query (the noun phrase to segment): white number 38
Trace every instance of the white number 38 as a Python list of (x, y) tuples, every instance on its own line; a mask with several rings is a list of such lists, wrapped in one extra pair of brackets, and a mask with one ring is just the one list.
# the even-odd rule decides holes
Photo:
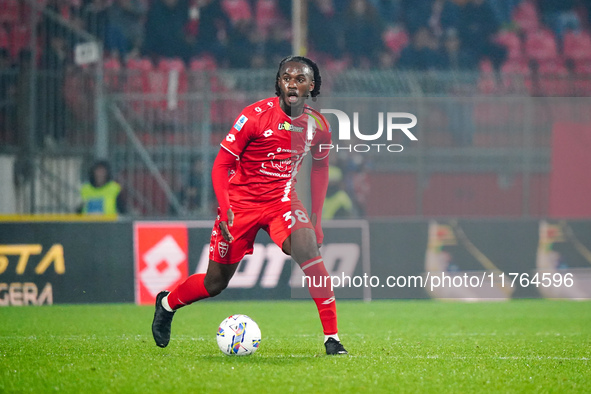
[(296, 221), (296, 219), (303, 223), (308, 223), (309, 219), (304, 211), (297, 209), (294, 212), (295, 216), (293, 216), (291, 211), (286, 212), (283, 216), (285, 219), (285, 221), (290, 221), (290, 224), (288, 225), (288, 229), (290, 229), (295, 225)]

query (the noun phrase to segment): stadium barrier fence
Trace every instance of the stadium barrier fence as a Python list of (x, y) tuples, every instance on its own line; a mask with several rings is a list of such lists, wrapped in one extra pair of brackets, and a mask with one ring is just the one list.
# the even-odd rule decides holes
[[(548, 298), (591, 299), (591, 227), (589, 221), (535, 220), (439, 220), (328, 221), (325, 225), (325, 241), (322, 252), (337, 297), (355, 299), (403, 299), (506, 300), (516, 298)], [(54, 218), (43, 221), (4, 219), (0, 221), (0, 306), (37, 305), (65, 303), (104, 303), (135, 302), (139, 304), (152, 304), (158, 291), (172, 288), (190, 274), (206, 271), (212, 221), (185, 221), (73, 220)], [(309, 297), (300, 269), (262, 232), (257, 239), (253, 254), (245, 258), (228, 288), (216, 299), (225, 300), (253, 299), (268, 300)]]

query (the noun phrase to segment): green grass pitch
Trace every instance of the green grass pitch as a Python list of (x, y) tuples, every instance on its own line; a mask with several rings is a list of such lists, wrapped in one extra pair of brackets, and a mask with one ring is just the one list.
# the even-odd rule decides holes
[[(528, 300), (505, 302), (475, 303), (420, 301), (376, 301), (369, 303), (341, 300), (338, 305), (341, 339), (350, 352), (349, 356), (323, 356), (322, 334), (315, 306), (312, 301), (293, 301), (276, 302), (201, 302), (179, 311), (175, 317), (171, 344), (163, 350), (155, 346), (150, 331), (153, 308), (130, 305), (85, 305), (0, 308), (0, 392), (60, 392), (83, 393), (114, 392), (124, 393), (271, 392), (591, 392), (591, 302)], [(260, 325), (263, 337), (260, 349), (255, 355), (243, 357), (227, 357), (218, 350), (215, 337), (217, 326), (226, 316), (236, 313), (248, 314)]]

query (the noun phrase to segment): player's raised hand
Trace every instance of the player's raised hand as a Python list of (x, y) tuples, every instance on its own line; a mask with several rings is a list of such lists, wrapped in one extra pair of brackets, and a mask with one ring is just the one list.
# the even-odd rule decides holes
[(220, 223), (220, 228), (223, 237), (226, 241), (231, 243), (234, 239), (229, 230), (230, 229), (228, 228), (233, 226), (234, 216), (233, 212), (230, 207), (227, 212), (228, 220), (228, 222), (222, 221)]

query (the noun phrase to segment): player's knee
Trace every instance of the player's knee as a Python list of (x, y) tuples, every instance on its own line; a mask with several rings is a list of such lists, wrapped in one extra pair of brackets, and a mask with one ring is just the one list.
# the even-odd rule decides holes
[(223, 290), (227, 288), (229, 282), (223, 278), (209, 278), (205, 277), (204, 284), (206, 289), (210, 296), (210, 297), (214, 297), (220, 294)]
[(296, 262), (301, 263), (320, 256), (320, 252), (316, 244), (300, 245), (294, 244), (292, 246), (291, 255)]

